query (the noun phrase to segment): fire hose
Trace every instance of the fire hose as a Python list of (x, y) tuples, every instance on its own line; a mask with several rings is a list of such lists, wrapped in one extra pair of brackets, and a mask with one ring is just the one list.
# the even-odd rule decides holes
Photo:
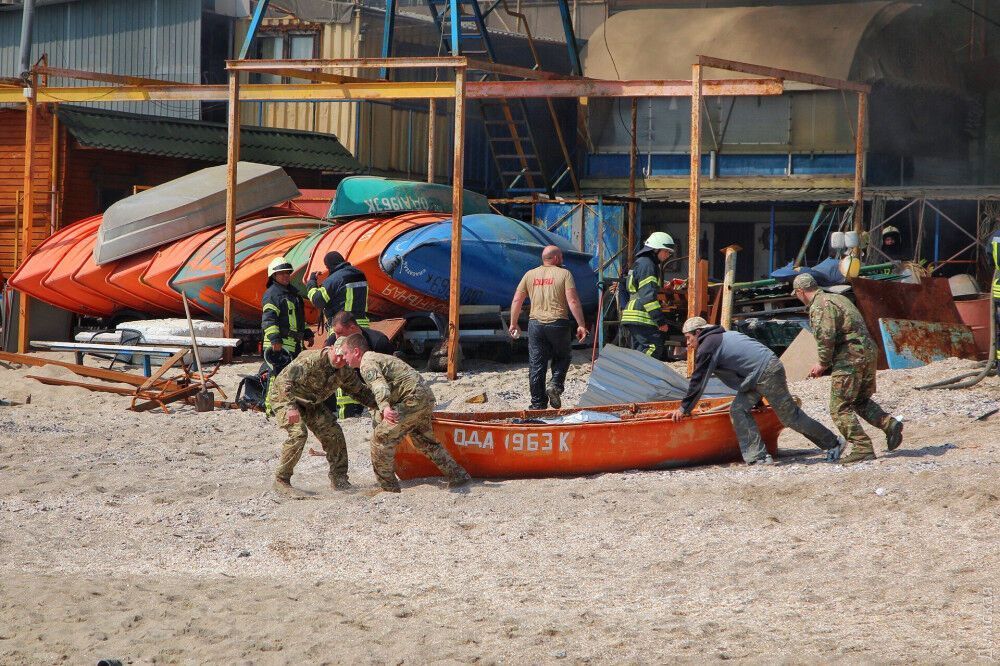
[(989, 358), (978, 371), (967, 372), (951, 378), (925, 385), (916, 387), (916, 390), (944, 389), (955, 390), (972, 387), (988, 376), (996, 373), (997, 358), (995, 358), (997, 346), (996, 307), (996, 295), (991, 288), (989, 312), (990, 329)]

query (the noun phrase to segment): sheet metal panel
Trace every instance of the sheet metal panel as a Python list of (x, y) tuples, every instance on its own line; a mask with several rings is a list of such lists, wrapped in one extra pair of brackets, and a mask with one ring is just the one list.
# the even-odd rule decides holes
[[(191, 83), (200, 83), (201, 61), (201, 3), (188, 0), (93, 0), (40, 6), (36, 10), (31, 61), (35, 62), (43, 53), (47, 53), (49, 66), (163, 79)], [(17, 11), (0, 12), (0, 76), (17, 76), (21, 13)], [(200, 119), (200, 104), (196, 102), (162, 102), (158, 101), (91, 105), (136, 113)], [(52, 78), (48, 83), (60, 86), (92, 85), (94, 83)]]
[(978, 359), (979, 355), (974, 341), (972, 329), (964, 324), (949, 324), (934, 322), (879, 318), (878, 322), (889, 369), (904, 369), (920, 367), (929, 363), (951, 357), (967, 359)]

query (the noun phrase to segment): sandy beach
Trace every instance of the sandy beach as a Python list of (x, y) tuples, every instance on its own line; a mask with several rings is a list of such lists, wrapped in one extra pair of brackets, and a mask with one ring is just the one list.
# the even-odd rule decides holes
[[(128, 398), (36, 383), (25, 374), (64, 375), (56, 367), (0, 370), (0, 397), (18, 400), (30, 392), (31, 404), (0, 409), (0, 662), (4, 664), (94, 663), (104, 657), (131, 663), (640, 663), (739, 660), (753, 662), (992, 662), (1000, 658), (1000, 415), (975, 420), (1000, 404), (1000, 380), (994, 377), (967, 391), (917, 392), (912, 387), (961, 372), (970, 362), (952, 360), (911, 371), (881, 371), (877, 401), (906, 419), (905, 445), (888, 455), (880, 432), (874, 436), (880, 460), (848, 468), (824, 463), (818, 451), (795, 433), (782, 433), (778, 467), (749, 468), (739, 464), (576, 478), (477, 482), (465, 493), (448, 491), (441, 480), (404, 482), (402, 495), (364, 493), (375, 485), (368, 454), (369, 418), (344, 421), (355, 493), (336, 493), (328, 487), (324, 458), (304, 456), (292, 482), (316, 494), (302, 501), (275, 496), (269, 487), (283, 433), (261, 414), (226, 411), (199, 414), (184, 405), (167, 414), (128, 412)], [(454, 410), (526, 407), (526, 366), (470, 362), (457, 383), (427, 374), (440, 403)], [(793, 384), (808, 411), (828, 424), (829, 378)], [(571, 371), (564, 403), (572, 405), (585, 386), (590, 366), (581, 356)], [(256, 367), (246, 364), (222, 369), (220, 383), (232, 395), (239, 375)], [(486, 390), (488, 402), (466, 406), (464, 397)]]

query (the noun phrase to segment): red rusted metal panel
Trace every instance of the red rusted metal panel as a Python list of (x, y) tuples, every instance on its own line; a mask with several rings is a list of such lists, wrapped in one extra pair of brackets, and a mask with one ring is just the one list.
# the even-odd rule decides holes
[(976, 359), (979, 355), (974, 342), (971, 328), (963, 324), (954, 324), (894, 319), (879, 319), (881, 338), (890, 369), (902, 369), (919, 367), (940, 360), (952, 357), (967, 359)]
[[(956, 324), (962, 324), (946, 278), (926, 278), (917, 284), (870, 280), (866, 278), (855, 278), (850, 281), (857, 305), (863, 316), (870, 335), (876, 341), (882, 340), (878, 319), (899, 319)], [(889, 368), (882, 344), (877, 344), (879, 354), (878, 365), (879, 369)]]

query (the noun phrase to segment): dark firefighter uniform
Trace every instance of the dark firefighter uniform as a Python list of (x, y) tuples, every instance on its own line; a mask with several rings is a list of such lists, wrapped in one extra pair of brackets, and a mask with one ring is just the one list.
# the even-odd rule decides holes
[[(368, 328), (369, 322), (367, 310), (368, 298), (368, 284), (364, 273), (346, 261), (339, 252), (333, 251), (325, 254), (324, 263), (330, 273), (320, 286), (314, 273), (307, 284), (307, 296), (328, 321), (341, 311), (350, 312), (361, 328)], [(335, 409), (341, 418), (363, 413), (360, 404), (344, 391), (338, 390), (335, 397), (329, 401), (328, 407)]]
[[(292, 266), (285, 258), (280, 256), (273, 259), (268, 266), (268, 279), (267, 288), (262, 299), (262, 322), (264, 357), (269, 379), (274, 377), (303, 351), (305, 342), (311, 341), (314, 332), (308, 328), (305, 318), (303, 298), (291, 284), (283, 284), (275, 276), (279, 274), (291, 275)], [(279, 343), (282, 349), (277, 353), (273, 348), (274, 343)], [(270, 404), (265, 400), (265, 409), (270, 411)]]
[(653, 241), (653, 236), (637, 255), (627, 278), (628, 300), (621, 313), (621, 323), (628, 332), (631, 340), (630, 347), (654, 358), (660, 358), (663, 348), (663, 333), (658, 327), (666, 323), (666, 319), (657, 296), (662, 286), (657, 257), (659, 250), (669, 248), (663, 247), (651, 247), (648, 243)]

